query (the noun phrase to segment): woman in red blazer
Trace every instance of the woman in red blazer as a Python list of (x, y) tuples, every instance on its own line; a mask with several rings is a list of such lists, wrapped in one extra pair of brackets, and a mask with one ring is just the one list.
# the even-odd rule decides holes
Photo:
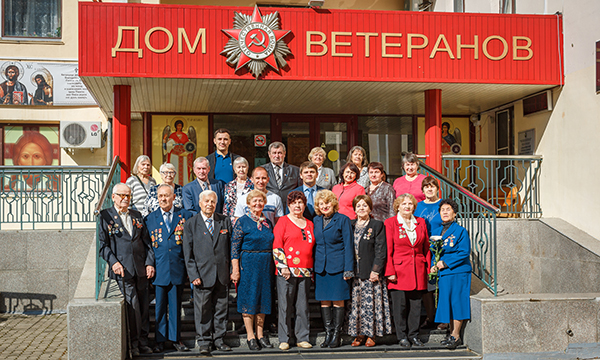
[[(411, 344), (418, 347), (425, 346), (418, 337), (422, 296), (427, 290), (428, 273), (430, 261), (429, 240), (425, 220), (413, 216), (417, 203), (414, 196), (407, 193), (399, 196), (394, 202), (393, 207), (398, 216), (387, 219), (385, 223), (387, 246), (387, 258), (385, 275), (388, 279), (388, 287), (393, 304), (393, 314), (397, 337), (402, 348), (410, 348)], [(408, 320), (408, 333), (406, 328)]]

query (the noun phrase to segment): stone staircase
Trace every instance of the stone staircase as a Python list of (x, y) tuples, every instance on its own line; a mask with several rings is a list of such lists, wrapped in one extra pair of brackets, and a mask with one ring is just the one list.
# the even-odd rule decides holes
[[(453, 352), (448, 350), (439, 343), (446, 336), (447, 332), (439, 330), (421, 330), (420, 335), (421, 340), (427, 344), (422, 348), (400, 349), (395, 333), (376, 339), (378, 345), (372, 348), (350, 346), (353, 338), (347, 335), (342, 336), (342, 346), (334, 349), (327, 348), (323, 349), (317, 345), (323, 342), (325, 334), (321, 318), (319, 302), (314, 299), (314, 291), (311, 291), (311, 296), (309, 301), (310, 319), (311, 329), (310, 342), (315, 346), (311, 349), (300, 349), (293, 347), (288, 351), (284, 352), (278, 349), (279, 341), (276, 333), (268, 335), (274, 349), (263, 349), (259, 352), (262, 357), (268, 354), (279, 355), (293, 353), (315, 353), (366, 352), (388, 352), (392, 351), (411, 352), (416, 352), (424, 356), (423, 352), (434, 352), (439, 355), (440, 351), (444, 353), (462, 358), (479, 358), (477, 354), (468, 351), (465, 346), (461, 346)], [(230, 356), (244, 354), (252, 354), (257, 355), (257, 351), (250, 351), (247, 346), (246, 336), (241, 315), (237, 310), (237, 295), (235, 290), (232, 286), (229, 291), (229, 308), (228, 331), (224, 342), (233, 348), (233, 352), (221, 352), (215, 351), (214, 355)], [(183, 294), (181, 339), (193, 351), (182, 353), (169, 350), (162, 354), (148, 355), (147, 358), (160, 357), (195, 357), (199, 355), (195, 345), (195, 332), (193, 303), (190, 298), (191, 290), (186, 287)], [(150, 342), (154, 343), (155, 330), (154, 305), (151, 303), (150, 314), (151, 325), (150, 332)], [(456, 352), (460, 350), (460, 355)]]

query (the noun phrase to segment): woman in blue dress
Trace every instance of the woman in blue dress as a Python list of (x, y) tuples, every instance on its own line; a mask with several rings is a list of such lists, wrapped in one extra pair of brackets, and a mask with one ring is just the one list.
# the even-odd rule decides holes
[(320, 347), (340, 347), (342, 328), (345, 316), (344, 301), (350, 299), (350, 281), (354, 276), (354, 246), (353, 233), (350, 218), (338, 212), (339, 205), (336, 195), (330, 190), (320, 190), (315, 197), (315, 209), (318, 216), (314, 218), (315, 252), (314, 264), (315, 280), (315, 299), (321, 302), (321, 312), (326, 334), (325, 340)]
[(470, 254), (470, 238), (466, 229), (455, 222), (456, 215), (458, 211), (458, 205), (452, 199), (445, 199), (440, 202), (440, 215), (443, 222), (441, 233), (443, 244), (443, 251), (440, 259), (436, 264), (432, 264), (431, 273), (439, 272), (439, 291), (438, 306), (435, 321), (442, 323), (450, 323), (450, 335), (441, 342), (449, 349), (454, 349), (463, 342), (460, 336), (463, 321), (471, 318), (470, 303), (471, 273)]
[(238, 310), (242, 315), (247, 334), (248, 346), (250, 350), (260, 350), (260, 348), (271, 348), (272, 346), (263, 331), (265, 315), (271, 313), (272, 286), (271, 273), (274, 272), (272, 254), (274, 236), (273, 231), (273, 224), (264, 216), (262, 212), (267, 200), (265, 194), (258, 190), (253, 190), (247, 194), (247, 203), (249, 208), (246, 214), (238, 219), (234, 227), (231, 247), (232, 267), (232, 279), (235, 284), (239, 281), (237, 303)]
[[(424, 218), (429, 236), (440, 235), (442, 227), (442, 221), (439, 212), (439, 205), (441, 200), (438, 195), (440, 189), (438, 180), (432, 176), (426, 176), (422, 182), (421, 189), (426, 199), (419, 202), (414, 213), (415, 217)], [(433, 292), (435, 291), (435, 284), (429, 283), (427, 291), (422, 297), (427, 316), (425, 322), (420, 326), (424, 328), (432, 328), (436, 325), (434, 321), (435, 315), (435, 304)], [(439, 324), (438, 329), (443, 330), (447, 329), (447, 324)]]

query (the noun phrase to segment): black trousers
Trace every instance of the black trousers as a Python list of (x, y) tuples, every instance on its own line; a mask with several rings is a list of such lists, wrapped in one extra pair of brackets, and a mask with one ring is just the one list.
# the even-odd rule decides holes
[(125, 299), (129, 330), (129, 334), (132, 348), (136, 348), (148, 345), (149, 323), (149, 294), (148, 290), (149, 280), (145, 277), (135, 277), (131, 279), (124, 279), (120, 278), (116, 280), (119, 287)]
[(390, 294), (392, 301), (392, 308), (395, 327), (398, 340), (406, 338), (408, 332), (408, 338), (418, 337), (419, 331), (421, 308), (421, 303), (422, 297), (425, 292), (424, 290), (405, 291), (397, 290), (390, 290)]
[(226, 333), (228, 305), (228, 286), (222, 284), (217, 280), (214, 286), (207, 288), (194, 286), (194, 312), (195, 326), (197, 335), (198, 345), (204, 346), (213, 344), (217, 346), (223, 344), (223, 339)]

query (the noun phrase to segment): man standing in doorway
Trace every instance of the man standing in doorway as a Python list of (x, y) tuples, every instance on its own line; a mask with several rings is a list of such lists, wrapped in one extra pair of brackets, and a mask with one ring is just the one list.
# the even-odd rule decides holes
[[(269, 145), (268, 154), (271, 162), (263, 166), (267, 170), (269, 178), (269, 182), (267, 185), (267, 189), (278, 195), (284, 203), (286, 202), (288, 193), (302, 184), (299, 174), (299, 167), (285, 163), (284, 161), (286, 154), (286, 148), (284, 144), (280, 142), (274, 142)], [(287, 206), (284, 206), (286, 214), (287, 212)]]
[(231, 136), (229, 130), (221, 128), (216, 130), (214, 133), (214, 137), (213, 141), (216, 147), (216, 151), (205, 157), (209, 161), (210, 171), (207, 178), (214, 179), (223, 181), (226, 184), (232, 181), (235, 177), (235, 173), (233, 169), (233, 161), (240, 156), (229, 152), (229, 147), (231, 143)]
[(135, 356), (152, 353), (152, 349), (148, 345), (149, 321), (149, 296), (148, 291), (149, 279), (155, 276), (154, 259), (154, 252), (151, 246), (149, 234), (145, 226), (140, 212), (129, 209), (131, 190), (126, 184), (120, 183), (113, 187), (112, 196), (114, 206), (101, 211), (100, 229), (98, 233), (100, 244), (99, 254), (109, 265), (109, 277), (116, 281), (126, 302), (126, 313), (129, 333), (130, 355)]
[(189, 183), (184, 186), (182, 191), (183, 203), (184, 208), (196, 215), (201, 211), (198, 201), (200, 193), (206, 190), (212, 190), (217, 194), (218, 200), (216, 206), (215, 212), (222, 213), (224, 201), (224, 184), (222, 181), (214, 179), (209, 179), (208, 175), (211, 169), (208, 160), (204, 157), (199, 157), (194, 160), (193, 167), (194, 174), (196, 175), (196, 180)]
[(300, 167), (300, 176), (303, 182), (303, 184), (297, 188), (291, 191), (300, 191), (306, 196), (307, 202), (304, 212), (304, 217), (309, 220), (312, 221), (315, 215), (314, 206), (315, 208), (314, 199), (317, 191), (325, 189), (316, 185), (316, 181), (318, 176), (318, 168), (313, 162), (307, 161), (302, 163)]

